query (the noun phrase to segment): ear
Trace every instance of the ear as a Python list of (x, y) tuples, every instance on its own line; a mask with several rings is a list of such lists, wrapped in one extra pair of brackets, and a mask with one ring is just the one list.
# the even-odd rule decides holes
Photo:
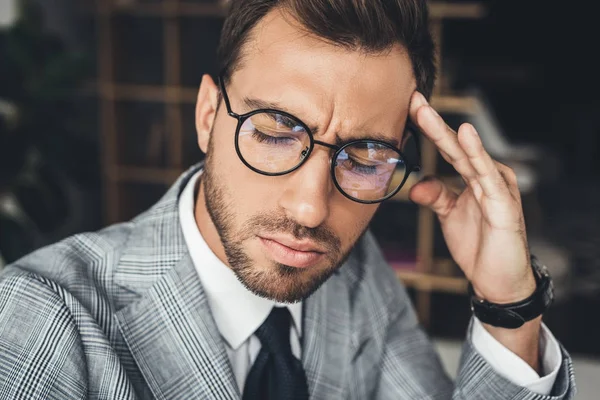
[(206, 153), (208, 148), (208, 144), (215, 119), (218, 105), (218, 96), (219, 90), (212, 78), (208, 75), (204, 73), (200, 86), (197, 99), (195, 114), (195, 122), (197, 133), (198, 144), (202, 152)]

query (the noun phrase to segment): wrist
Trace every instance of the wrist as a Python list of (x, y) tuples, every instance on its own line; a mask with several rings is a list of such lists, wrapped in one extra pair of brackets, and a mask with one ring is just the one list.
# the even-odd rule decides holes
[(524, 300), (533, 295), (537, 287), (537, 283), (531, 266), (528, 266), (525, 276), (519, 279), (514, 279), (519, 283), (506, 285), (506, 289), (498, 285), (494, 285), (493, 290), (487, 290), (474, 284), (472, 284), (474, 294), (480, 299), (495, 304), (507, 304), (516, 303)]
[[(478, 294), (473, 286), (469, 283), (469, 292), (471, 296), (471, 309), (481, 322), (496, 327), (512, 329), (518, 329), (528, 322), (540, 317), (553, 301), (553, 287), (551, 278), (545, 266), (532, 255), (531, 260), (531, 274), (521, 279), (518, 289), (498, 291), (499, 296), (490, 296), (489, 292), (484, 291), (478, 286)], [(509, 287), (497, 283), (495, 288)], [(512, 280), (515, 282), (520, 280)], [(531, 283), (532, 278), (534, 283)]]

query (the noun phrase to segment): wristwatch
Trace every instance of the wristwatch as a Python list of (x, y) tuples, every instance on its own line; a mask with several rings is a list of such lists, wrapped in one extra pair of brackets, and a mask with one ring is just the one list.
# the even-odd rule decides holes
[(475, 316), (482, 322), (493, 326), (514, 329), (535, 318), (542, 314), (550, 305), (554, 298), (554, 293), (552, 280), (545, 265), (541, 264), (537, 258), (532, 255), (531, 262), (536, 282), (536, 290), (531, 296), (519, 302), (504, 304), (499, 304), (491, 303), (476, 296), (470, 282), (468, 286), (471, 299), (471, 309)]

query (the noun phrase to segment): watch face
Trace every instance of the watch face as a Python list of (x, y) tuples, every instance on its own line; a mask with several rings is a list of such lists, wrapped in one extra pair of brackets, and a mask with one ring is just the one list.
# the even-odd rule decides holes
[(537, 258), (532, 258), (532, 265), (539, 275), (540, 281), (544, 280), (548, 280), (548, 285), (547, 289), (543, 295), (544, 297), (544, 302), (546, 307), (550, 305), (554, 298), (554, 291), (553, 282), (550, 275), (549, 271), (545, 264), (540, 263)]
[(547, 307), (553, 302), (554, 298), (554, 290), (553, 281), (550, 279), (549, 278), (548, 288), (545, 299), (544, 298), (546, 306)]
[(509, 310), (504, 310), (501, 312), (490, 313), (484, 316), (480, 315), (477, 316), (483, 322), (495, 326), (505, 327), (506, 328), (513, 329), (521, 327), (526, 321), (518, 314)]
[(532, 265), (534, 269), (539, 275), (540, 277), (547, 276), (549, 277), (550, 275), (549, 271), (545, 264), (543, 264), (534, 256), (532, 256)]

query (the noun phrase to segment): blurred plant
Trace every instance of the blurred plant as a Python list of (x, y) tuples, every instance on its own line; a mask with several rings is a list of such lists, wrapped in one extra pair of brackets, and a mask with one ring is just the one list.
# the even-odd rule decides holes
[(68, 51), (60, 39), (46, 30), (42, 11), (33, 0), (20, 0), (19, 5), (19, 18), (14, 25), (0, 33), (0, 252), (6, 261), (10, 262), (41, 244), (43, 235), (57, 228), (67, 217), (70, 209), (64, 182), (69, 181), (82, 185), (97, 180), (98, 173), (97, 158), (95, 146), (82, 138), (80, 132), (87, 127), (78, 119), (76, 90), (88, 69), (84, 57)]

